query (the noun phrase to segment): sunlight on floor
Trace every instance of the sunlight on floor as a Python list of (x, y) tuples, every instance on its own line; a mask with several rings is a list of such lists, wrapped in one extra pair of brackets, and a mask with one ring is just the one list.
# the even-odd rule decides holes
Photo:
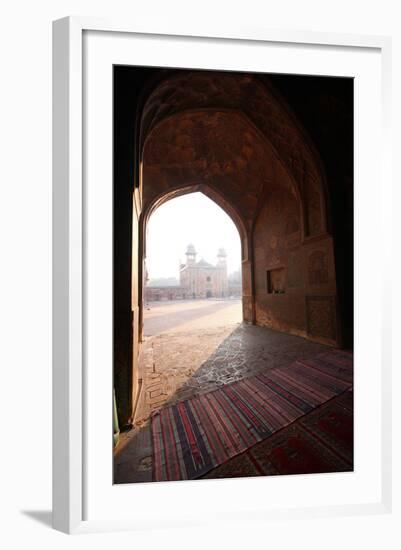
[[(140, 371), (143, 380), (141, 393), (135, 417), (135, 425), (139, 426), (148, 420), (151, 413), (158, 409), (173, 398), (179, 400), (184, 399), (193, 393), (194, 389), (193, 385), (198, 383), (191, 378), (205, 362), (216, 352), (219, 347), (234, 331), (239, 325), (238, 321), (217, 326), (212, 324), (215, 316), (211, 314), (181, 325), (172, 332), (171, 331), (160, 333), (145, 340), (140, 357)], [(203, 389), (207, 389), (207, 382)], [(233, 310), (233, 305), (228, 308)]]

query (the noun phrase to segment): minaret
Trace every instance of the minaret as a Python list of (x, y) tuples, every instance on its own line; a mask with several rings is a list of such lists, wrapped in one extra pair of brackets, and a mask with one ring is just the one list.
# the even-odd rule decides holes
[(217, 255), (217, 266), (219, 269), (219, 292), (222, 297), (228, 296), (228, 287), (227, 268), (227, 264), (226, 262), (227, 256), (226, 252), (224, 248), (219, 248)]
[(197, 255), (195, 248), (193, 244), (189, 244), (186, 251), (187, 262), (186, 260), (187, 265), (191, 265), (195, 264), (196, 260), (196, 253)]
[(225, 266), (226, 268), (226, 260), (227, 256), (226, 252), (224, 248), (219, 248), (217, 255), (218, 261), (218, 266)]

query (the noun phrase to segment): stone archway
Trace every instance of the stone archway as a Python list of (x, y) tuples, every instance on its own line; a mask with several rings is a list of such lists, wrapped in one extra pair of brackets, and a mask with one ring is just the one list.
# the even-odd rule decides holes
[[(144, 281), (146, 253), (146, 231), (149, 218), (156, 209), (168, 201), (183, 195), (200, 192), (217, 204), (231, 220), (237, 229), (241, 245), (242, 294), (243, 304), (245, 296), (245, 303), (249, 303), (249, 290), (252, 284), (251, 277), (249, 253), (249, 232), (241, 216), (237, 211), (224, 197), (220, 192), (214, 189), (207, 184), (194, 184), (183, 187), (173, 188), (169, 191), (157, 196), (144, 208), (139, 219), (139, 263), (142, 275), (138, 279), (139, 313), (139, 337), (142, 341), (143, 329)], [(243, 309), (243, 319), (248, 322), (253, 322), (253, 318), (249, 314), (245, 306)]]
[[(161, 125), (172, 122), (171, 126), (177, 135), (179, 129), (173, 125), (181, 118), (187, 116), (183, 123), (188, 129), (188, 118), (197, 113), (203, 117), (207, 114), (218, 118), (239, 116), (245, 120), (250, 131), (256, 132), (269, 147), (276, 160), (286, 169), (302, 202), (302, 215), (305, 219), (303, 224), (305, 236), (316, 235), (327, 230), (327, 203), (325, 174), (318, 154), (312, 142), (273, 85), (266, 78), (262, 82), (257, 75), (211, 71), (179, 71), (161, 82), (148, 97), (143, 107), (139, 143), (142, 163), (147, 143), (152, 137), (154, 132), (160, 132)], [(239, 168), (243, 170), (245, 164), (252, 159), (248, 158), (250, 142), (246, 142), (240, 164), (226, 166), (225, 173)], [(210, 161), (209, 172), (211, 178), (219, 168), (218, 163), (201, 155), (199, 160)], [(170, 154), (174, 155), (178, 148), (185, 146), (185, 142), (170, 142)], [(224, 149), (226, 142), (220, 139), (219, 148)], [(185, 160), (187, 165), (191, 158), (187, 156)], [(198, 144), (201, 139), (198, 127)], [(192, 155), (187, 148), (186, 155)], [(219, 138), (225, 133), (219, 132)], [(236, 137), (231, 133), (231, 140)]]
[[(162, 81), (147, 98), (143, 108), (139, 141), (140, 145), (141, 173), (140, 189), (144, 207), (174, 189), (178, 193), (192, 181), (222, 198), (241, 217), (246, 236), (243, 241), (247, 263), (243, 264), (244, 282), (244, 320), (331, 343), (339, 343), (336, 310), (336, 290), (332, 239), (328, 231), (326, 182), (320, 159), (312, 143), (286, 104), (266, 79), (262, 82), (256, 75), (197, 71), (180, 71)], [(272, 296), (261, 296), (266, 289), (268, 273), (278, 267), (283, 269), (288, 292), (272, 303)], [(327, 280), (317, 285), (308, 275), (309, 256), (319, 250), (329, 268)], [(294, 304), (298, 319), (293, 326), (285, 318), (285, 310), (294, 312)], [(263, 234), (262, 226), (268, 226), (275, 229), (272, 234)], [(325, 328), (316, 330), (315, 324), (325, 318)], [(268, 302), (275, 313), (266, 312)]]
[[(298, 122), (272, 86), (252, 75), (195, 71), (181, 71), (166, 78), (147, 96), (142, 109), (137, 152), (139, 179), (134, 190), (132, 234), (132, 324), (133, 368), (128, 380), (132, 378), (133, 396), (137, 393), (137, 359), (142, 327), (143, 258), (146, 253), (144, 232), (150, 212), (165, 200), (198, 189), (213, 199), (231, 216), (241, 235), (243, 258), (243, 312), (246, 321), (333, 345), (339, 344), (336, 288), (332, 238), (328, 232), (326, 184), (320, 160), (312, 144)], [(316, 275), (316, 252), (320, 252), (327, 274)]]

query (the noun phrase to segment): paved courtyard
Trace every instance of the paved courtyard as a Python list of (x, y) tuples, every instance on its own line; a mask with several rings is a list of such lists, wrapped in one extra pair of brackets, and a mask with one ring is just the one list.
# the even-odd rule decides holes
[(144, 333), (145, 337), (168, 332), (185, 332), (196, 329), (221, 327), (240, 323), (242, 319), (242, 307), (241, 300), (237, 299), (220, 300), (215, 299), (201, 300), (183, 300), (171, 302), (153, 302), (147, 305), (144, 312)]
[(115, 483), (127, 483), (137, 481), (151, 481), (152, 450), (150, 438), (149, 419), (152, 412), (165, 405), (216, 389), (222, 385), (280, 366), (288, 365), (297, 358), (307, 358), (319, 354), (325, 347), (299, 337), (277, 332), (264, 328), (241, 323), (241, 301), (219, 301), (199, 300), (190, 302), (153, 304), (145, 312), (145, 337), (140, 358), (140, 374), (143, 381), (132, 430), (121, 435), (120, 442), (115, 453)]

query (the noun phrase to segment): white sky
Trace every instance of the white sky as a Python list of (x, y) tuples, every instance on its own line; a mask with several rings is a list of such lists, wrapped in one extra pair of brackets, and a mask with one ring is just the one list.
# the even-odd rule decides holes
[(148, 223), (147, 242), (147, 256), (146, 260), (149, 278), (152, 279), (162, 277), (179, 277), (179, 263), (186, 261), (185, 252), (188, 244), (193, 243), (197, 252), (197, 261), (203, 258), (214, 265), (217, 260), (216, 255), (219, 248), (225, 247), (227, 254), (228, 273), (238, 270), (241, 265), (241, 255), (240, 240), (238, 232), (230, 217), (215, 203), (200, 192), (196, 192), (169, 200), (158, 208), (151, 216)]

